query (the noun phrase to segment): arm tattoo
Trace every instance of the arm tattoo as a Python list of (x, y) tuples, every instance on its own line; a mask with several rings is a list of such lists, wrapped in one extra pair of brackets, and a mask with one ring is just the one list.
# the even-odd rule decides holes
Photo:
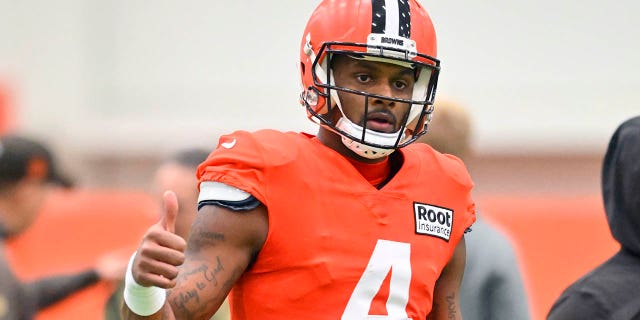
[[(181, 318), (191, 319), (208, 317), (212, 316), (206, 312), (211, 311), (215, 309), (215, 299), (208, 299), (202, 296), (203, 290), (211, 285), (218, 287), (220, 283), (217, 278), (219, 272), (225, 270), (221, 261), (220, 257), (216, 257), (217, 264), (215, 268), (210, 269), (208, 265), (204, 263), (197, 267), (183, 273), (180, 277), (184, 280), (191, 277), (196, 276), (196, 286), (179, 292), (170, 293), (171, 299), (171, 303), (174, 308), (176, 314), (179, 314)], [(219, 290), (225, 293), (229, 291), (234, 282), (242, 273), (244, 269), (240, 267), (233, 271), (230, 278), (223, 283)]]
[(192, 234), (189, 238), (189, 244), (187, 250), (190, 253), (197, 254), (204, 246), (209, 245), (214, 245), (217, 243), (225, 240), (225, 234), (221, 233), (207, 231), (202, 228), (197, 228), (192, 231)]
[(451, 294), (446, 296), (447, 307), (447, 311), (448, 319), (457, 319), (457, 314), (456, 316), (457, 311), (457, 307), (455, 301), (456, 300), (455, 293), (451, 293)]
[(218, 280), (218, 274), (225, 269), (219, 256), (216, 259), (216, 266), (212, 271), (207, 263), (203, 263), (199, 266), (190, 270), (187, 270), (178, 276), (184, 281), (191, 277), (200, 275), (196, 279), (196, 288), (191, 289), (186, 292), (180, 292), (178, 297), (174, 298), (174, 302), (179, 305), (185, 305), (190, 302), (195, 300), (195, 303), (200, 303), (200, 292), (210, 285), (217, 287), (219, 283)]
[(189, 239), (189, 243), (186, 254), (191, 256), (193, 263), (180, 270), (178, 278), (186, 283), (192, 284), (182, 289), (174, 289), (172, 294), (170, 294), (170, 300), (177, 317), (189, 319), (210, 317), (211, 315), (207, 313), (215, 310), (216, 304), (219, 299), (211, 295), (223, 296), (228, 292), (235, 281), (242, 273), (245, 269), (232, 270), (231, 274), (220, 279), (222, 272), (227, 272), (222, 256), (216, 256), (212, 262), (210, 257), (203, 257), (201, 252), (205, 248), (214, 246), (226, 240), (225, 233), (211, 232), (200, 226), (193, 229)]

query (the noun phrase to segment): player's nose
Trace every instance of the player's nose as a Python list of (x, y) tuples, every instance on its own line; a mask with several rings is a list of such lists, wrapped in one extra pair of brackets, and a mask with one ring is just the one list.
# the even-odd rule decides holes
[(388, 107), (394, 107), (396, 104), (396, 102), (392, 100), (381, 98), (386, 97), (393, 98), (393, 89), (391, 85), (387, 83), (381, 83), (373, 88), (370, 93), (377, 95), (370, 97), (369, 103), (373, 105), (380, 105)]

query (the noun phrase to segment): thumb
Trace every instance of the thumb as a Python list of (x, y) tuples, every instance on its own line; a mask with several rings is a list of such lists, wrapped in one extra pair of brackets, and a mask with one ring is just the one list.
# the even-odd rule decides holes
[(175, 225), (178, 212), (178, 203), (176, 195), (174, 192), (169, 190), (163, 194), (163, 213), (161, 222), (161, 226), (166, 230), (170, 232), (175, 233)]

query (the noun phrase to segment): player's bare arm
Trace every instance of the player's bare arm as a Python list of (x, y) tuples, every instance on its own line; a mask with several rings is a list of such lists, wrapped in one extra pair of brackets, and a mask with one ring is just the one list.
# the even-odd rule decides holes
[(180, 270), (176, 286), (169, 293), (168, 300), (177, 319), (209, 319), (221, 305), (233, 285), (251, 263), (261, 248), (266, 238), (268, 227), (266, 209), (263, 205), (251, 211), (233, 211), (210, 205), (202, 208), (198, 214), (192, 228), (186, 252), (186, 259)]
[(435, 285), (432, 310), (426, 320), (458, 320), (462, 319), (459, 301), (459, 289), (462, 282), (466, 258), (466, 250), (464, 236), (456, 247), (451, 259), (442, 272)]
[(189, 240), (181, 262), (179, 257), (182, 252), (179, 245), (156, 240), (154, 233), (161, 233), (163, 238), (174, 239), (169, 232), (159, 232), (153, 229), (159, 225), (152, 226), (142, 242), (132, 268), (136, 282), (145, 286), (155, 286), (168, 289), (165, 303), (159, 311), (147, 317), (134, 314), (125, 303), (122, 311), (125, 319), (209, 319), (220, 306), (234, 283), (247, 268), (259, 251), (265, 241), (268, 229), (268, 222), (265, 206), (260, 206), (250, 211), (233, 211), (208, 204), (200, 210), (193, 224)]

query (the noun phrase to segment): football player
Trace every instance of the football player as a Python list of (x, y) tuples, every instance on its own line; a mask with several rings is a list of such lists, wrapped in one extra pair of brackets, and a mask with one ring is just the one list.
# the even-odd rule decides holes
[(470, 192), (473, 184), (461, 160), (439, 153), (427, 145), (411, 143), (426, 132), (431, 117), (440, 64), (436, 56), (436, 38), (433, 24), (425, 9), (415, 0), (325, 0), (314, 10), (303, 33), (300, 54), (300, 70), (303, 87), (300, 99), (310, 119), (320, 125), (317, 135), (269, 130), (252, 132), (238, 131), (221, 137), (217, 147), (199, 167), (199, 210), (187, 244), (173, 233), (177, 203), (174, 193), (166, 192), (164, 218), (148, 230), (129, 266), (123, 311), (129, 319), (208, 319), (229, 294), (232, 319), (461, 319), (457, 297), (465, 262), (464, 232), (476, 219)]

